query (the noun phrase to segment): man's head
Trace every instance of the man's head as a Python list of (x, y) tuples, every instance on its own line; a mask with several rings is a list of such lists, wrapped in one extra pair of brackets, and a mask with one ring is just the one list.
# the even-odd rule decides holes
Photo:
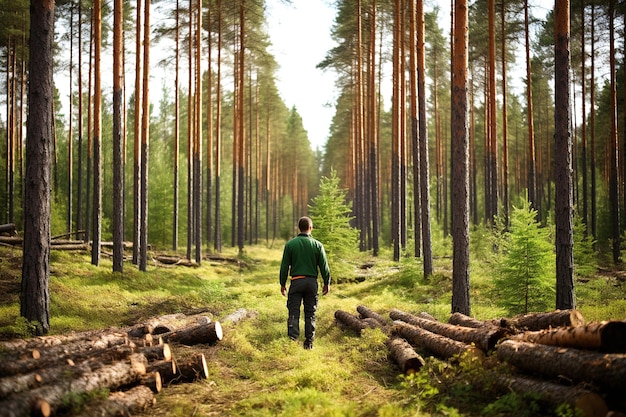
[(310, 232), (313, 226), (312, 220), (308, 217), (305, 216), (300, 218), (298, 223), (298, 227), (300, 232), (305, 233)]

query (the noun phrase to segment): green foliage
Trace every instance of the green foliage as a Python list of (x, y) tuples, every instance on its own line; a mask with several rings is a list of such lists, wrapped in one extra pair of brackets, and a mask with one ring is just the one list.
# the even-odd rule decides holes
[(578, 276), (589, 277), (596, 273), (598, 266), (597, 255), (594, 249), (595, 241), (591, 235), (586, 233), (586, 227), (580, 216), (574, 216), (574, 244), (573, 248), (574, 254), (575, 271)]
[(351, 205), (346, 202), (346, 190), (339, 188), (339, 180), (334, 169), (329, 177), (322, 177), (320, 181), (319, 194), (313, 198), (309, 208), (309, 212), (314, 225), (314, 236), (324, 244), (327, 255), (331, 258), (337, 258), (347, 254), (357, 249), (358, 230), (351, 226), (350, 221), (354, 218), (350, 216), (351, 210)]
[(494, 283), (498, 301), (511, 314), (519, 314), (531, 311), (544, 311), (550, 308), (553, 303), (554, 297), (553, 269), (555, 258), (550, 240), (549, 229), (541, 227), (536, 220), (536, 212), (526, 200), (520, 208), (514, 207), (510, 219), (510, 231), (505, 233), (501, 242), (503, 254)]

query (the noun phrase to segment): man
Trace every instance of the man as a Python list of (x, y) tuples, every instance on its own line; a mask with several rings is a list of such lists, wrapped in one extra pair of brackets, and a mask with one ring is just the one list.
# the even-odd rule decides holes
[(321, 274), (324, 284), (322, 294), (326, 295), (329, 291), (330, 279), (330, 272), (324, 248), (320, 242), (311, 237), (311, 233), (313, 226), (312, 220), (308, 217), (301, 217), (298, 223), (299, 234), (286, 243), (280, 269), (280, 276), (281, 294), (285, 297), (287, 277), (291, 275), (291, 282), (288, 295), (287, 306), (289, 313), (288, 322), (288, 336), (293, 340), (298, 340), (300, 332), (299, 321), (301, 304), (304, 303), (305, 329), (305, 339), (303, 345), (305, 349), (312, 349), (315, 332), (315, 316), (318, 300), (318, 270)]

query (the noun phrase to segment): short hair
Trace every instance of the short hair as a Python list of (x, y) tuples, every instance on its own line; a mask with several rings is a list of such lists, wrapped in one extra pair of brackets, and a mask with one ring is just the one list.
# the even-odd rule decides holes
[(302, 232), (306, 231), (312, 228), (313, 224), (312, 220), (308, 217), (305, 216), (300, 218), (298, 224), (299, 231)]

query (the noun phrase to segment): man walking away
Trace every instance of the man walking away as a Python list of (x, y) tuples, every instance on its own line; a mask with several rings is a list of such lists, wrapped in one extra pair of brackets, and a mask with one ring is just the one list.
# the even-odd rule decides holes
[(301, 303), (304, 303), (305, 329), (305, 339), (303, 345), (305, 349), (312, 349), (315, 332), (315, 316), (318, 300), (318, 271), (321, 275), (324, 283), (322, 294), (326, 295), (329, 291), (330, 279), (330, 272), (323, 244), (311, 237), (313, 225), (312, 220), (308, 217), (301, 217), (298, 223), (299, 234), (287, 242), (284, 249), (280, 270), (281, 295), (286, 296), (286, 286), (287, 278), (291, 276), (291, 282), (288, 293), (287, 306), (289, 314), (287, 323), (288, 327), (288, 336), (294, 341), (299, 338), (300, 330), (299, 324)]

